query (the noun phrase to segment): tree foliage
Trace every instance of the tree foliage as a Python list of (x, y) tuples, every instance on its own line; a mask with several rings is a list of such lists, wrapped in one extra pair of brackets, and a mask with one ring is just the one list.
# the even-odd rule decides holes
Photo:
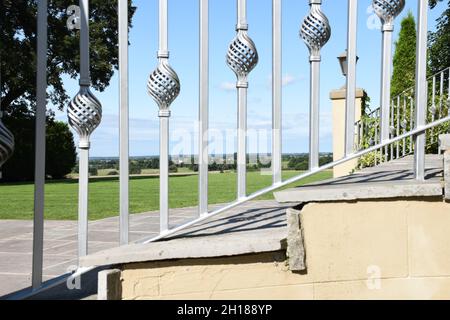
[(405, 90), (414, 86), (415, 82), (416, 54), (416, 26), (415, 19), (411, 11), (402, 21), (398, 39), (395, 44), (395, 51), (393, 59), (393, 74), (391, 84), (391, 96), (394, 97), (400, 94)]
[[(31, 180), (34, 176), (34, 148), (35, 138), (34, 134), (35, 122), (34, 114), (36, 99), (36, 69), (37, 59), (36, 55), (37, 39), (37, 0), (1, 0), (0, 5), (0, 64), (1, 80), (0, 89), (1, 109), (5, 111), (3, 121), (15, 136), (16, 148), (13, 157), (3, 166), (4, 180)], [(64, 86), (64, 79), (68, 77), (78, 79), (80, 58), (79, 38), (80, 34), (79, 30), (68, 30), (67, 25), (68, 16), (66, 12), (67, 8), (77, 2), (70, 0), (48, 0), (48, 49), (47, 53), (48, 97), (51, 104), (61, 110), (70, 102)], [(90, 43), (91, 77), (93, 89), (102, 91), (108, 86), (118, 64), (118, 30), (117, 1), (90, 0)], [(66, 124), (54, 120), (50, 109), (47, 119), (47, 135), (46, 172), (48, 176), (57, 179), (64, 177), (75, 165), (76, 157), (73, 136)], [(135, 10), (129, 1), (129, 14), (131, 18)]]
[[(33, 113), (24, 106), (14, 109), (9, 117), (5, 117), (3, 120), (5, 124), (15, 135), (16, 149), (11, 159), (2, 167), (3, 177), (3, 181), (26, 181), (33, 180), (34, 176), (35, 142), (34, 144), (35, 132), (35, 121)], [(76, 149), (73, 140), (73, 136), (67, 124), (56, 121), (52, 118), (48, 116), (47, 123), (46, 154), (46, 175), (54, 179), (61, 179), (70, 172), (76, 163)]]
[[(3, 0), (1, 3), (0, 14), (1, 27), (0, 48), (2, 81), (1, 88), (2, 108), (9, 113), (14, 107), (25, 105), (32, 110), (35, 104), (36, 68), (36, 30), (37, 0)], [(61, 109), (68, 103), (69, 99), (63, 85), (63, 76), (68, 76), (74, 79), (78, 77), (80, 57), (78, 30), (69, 31), (66, 25), (68, 17), (66, 13), (67, 8), (75, 2), (71, 0), (48, 0), (48, 68), (49, 98), (54, 105)], [(114, 72), (114, 68), (118, 68), (118, 32), (117, 1), (90, 0), (90, 13), (91, 75), (93, 88), (102, 91), (108, 86)], [(134, 14), (134, 8), (130, 8), (130, 16)]]
[[(449, 0), (446, 8), (441, 15), (437, 20), (436, 31), (429, 33), (429, 64), (430, 70), (432, 74), (436, 73), (450, 66), (450, 0)], [(430, 6), (433, 10), (439, 2), (443, 2), (445, 0), (430, 0)]]

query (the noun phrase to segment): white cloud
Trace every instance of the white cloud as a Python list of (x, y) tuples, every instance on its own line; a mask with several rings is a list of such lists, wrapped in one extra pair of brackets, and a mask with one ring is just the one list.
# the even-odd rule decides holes
[(236, 90), (236, 84), (231, 82), (222, 82), (219, 87), (221, 90), (226, 91), (231, 91)]
[[(295, 83), (304, 79), (304, 77), (302, 76), (297, 76), (299, 77), (289, 74), (285, 74), (282, 78), (282, 86), (285, 87)], [(267, 79), (267, 87), (268, 89), (272, 88), (272, 75), (269, 75)]]
[(298, 80), (297, 78), (289, 74), (287, 74), (283, 76), (282, 80), (282, 84), (283, 86), (287, 86), (294, 83)]

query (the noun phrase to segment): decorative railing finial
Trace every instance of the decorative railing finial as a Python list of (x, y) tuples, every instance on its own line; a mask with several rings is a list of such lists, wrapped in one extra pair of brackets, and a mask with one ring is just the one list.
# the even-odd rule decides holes
[[(1, 119), (2, 117), (2, 113), (0, 110), (0, 170), (2, 166), (12, 155), (14, 150), (14, 137), (12, 133), (6, 128)], [(1, 177), (1, 170), (0, 172), (0, 179)]]
[(159, 56), (159, 63), (156, 69), (151, 74), (148, 80), (147, 87), (149, 95), (154, 99), (160, 109), (159, 116), (162, 117), (170, 117), (170, 106), (180, 93), (180, 81), (175, 71), (171, 67), (168, 62), (168, 54), (163, 57)]
[(79, 136), (79, 147), (82, 148), (89, 149), (90, 145), (89, 139), (94, 130), (99, 126), (102, 118), (102, 107), (98, 99), (91, 93), (89, 86), (84, 85), (80, 85), (80, 90), (70, 103), (68, 107), (68, 121), (71, 127), (76, 131)]
[(236, 163), (237, 169), (237, 197), (240, 199), (247, 196), (246, 176), (247, 170), (246, 164), (247, 162), (247, 93), (249, 85), (248, 76), (252, 70), (256, 67), (259, 59), (256, 47), (252, 39), (248, 36), (247, 9), (247, 0), (237, 0), (237, 13), (236, 36), (229, 45), (226, 57), (226, 63), (236, 75), (237, 79), (236, 85), (238, 98), (237, 155)]
[(79, 20), (80, 28), (80, 81), (79, 79), (80, 90), (70, 103), (67, 110), (69, 125), (76, 131), (79, 136), (79, 172), (78, 223), (79, 232), (78, 235), (78, 252), (79, 258), (88, 254), (88, 208), (89, 162), (90, 136), (100, 124), (102, 119), (102, 105), (90, 90), (91, 81), (90, 76), (90, 53), (89, 30), (89, 0), (80, 0), (80, 16)]
[(90, 144), (89, 139), (94, 130), (99, 126), (102, 118), (102, 107), (99, 101), (90, 90), (91, 81), (90, 78), (89, 33), (89, 0), (80, 0), (80, 19), (79, 17), (80, 31), (80, 89), (76, 96), (73, 98), (68, 107), (68, 121), (70, 126), (76, 131), (79, 136), (79, 149), (90, 149)]
[(321, 10), (322, 0), (309, 0), (310, 12), (304, 19), (300, 31), (300, 36), (303, 40), (308, 48), (310, 53), (310, 67), (311, 71), (310, 84), (310, 126), (309, 157), (309, 166), (311, 170), (319, 167), (319, 125), (320, 119), (319, 114), (320, 110), (320, 77), (321, 49), (329, 40), (331, 36), (331, 28), (328, 19)]
[(255, 68), (257, 64), (259, 59), (256, 47), (254, 43), (247, 33), (247, 29), (244, 27), (242, 27), (237, 29), (237, 34), (234, 40), (230, 43), (226, 58), (227, 64), (234, 72), (236, 75), (239, 83), (247, 83), (247, 78), (251, 71)]
[(320, 51), (324, 45), (328, 42), (331, 36), (331, 30), (328, 19), (325, 15), (321, 10), (321, 0), (310, 0), (310, 10), (309, 14), (305, 18), (302, 24), (300, 32), (300, 36), (304, 41), (308, 48), (312, 59), (320, 59)]
[(160, 191), (159, 195), (160, 199), (160, 229), (161, 233), (167, 233), (170, 227), (169, 224), (169, 145), (170, 141), (169, 136), (169, 122), (171, 114), (170, 107), (179, 94), (181, 87), (179, 78), (175, 71), (169, 66), (168, 31), (168, 0), (159, 0), (159, 44), (157, 56), (158, 60), (158, 66), (150, 75), (147, 84), (148, 93), (155, 101), (159, 109), (160, 135), (160, 157), (159, 161), (160, 177)]
[(400, 13), (404, 9), (405, 5), (405, 0), (373, 0), (372, 5), (374, 10), (377, 15), (381, 20), (384, 25), (391, 26), (394, 20)]

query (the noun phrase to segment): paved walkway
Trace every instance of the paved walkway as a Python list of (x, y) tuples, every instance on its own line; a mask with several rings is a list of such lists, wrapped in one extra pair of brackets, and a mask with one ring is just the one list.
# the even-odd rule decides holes
[[(2, 220), (0, 226), (0, 296), (14, 292), (30, 286), (31, 278), (33, 225), (32, 221)], [(77, 221), (46, 221), (44, 233), (44, 281), (57, 277), (68, 272), (71, 266), (77, 265)], [(274, 201), (254, 201), (241, 206), (216, 217), (216, 219), (225, 218), (232, 224), (231, 229), (235, 232), (244, 231), (250, 228), (267, 228), (285, 226), (285, 211), (286, 207), (282, 207)], [(119, 246), (119, 222), (117, 217), (113, 217), (89, 223), (89, 254)], [(130, 238), (132, 242), (157, 235), (159, 228), (159, 212), (149, 212), (130, 216)], [(197, 217), (197, 208), (171, 209), (170, 218), (171, 227), (185, 223)], [(211, 206), (211, 210), (221, 206)]]

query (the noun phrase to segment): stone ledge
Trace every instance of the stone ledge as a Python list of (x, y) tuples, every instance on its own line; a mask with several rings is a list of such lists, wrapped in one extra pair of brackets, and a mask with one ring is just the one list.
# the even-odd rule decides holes
[(133, 244), (99, 252), (95, 254), (80, 258), (80, 267), (102, 266), (131, 263), (193, 258), (200, 258), (221, 257), (277, 251), (286, 249), (286, 241), (287, 229), (281, 228), (251, 231), (234, 234), (214, 235), (202, 237), (185, 238), (156, 242), (148, 244)]
[(417, 182), (413, 180), (407, 181), (370, 182), (335, 185), (330, 184), (326, 185), (322, 185), (299, 187), (274, 193), (276, 200), (280, 203), (290, 203), (295, 202), (299, 203), (314, 202), (341, 201), (366, 200), (371, 199), (405, 198), (420, 197), (434, 197), (443, 195), (443, 188), (440, 181)]

